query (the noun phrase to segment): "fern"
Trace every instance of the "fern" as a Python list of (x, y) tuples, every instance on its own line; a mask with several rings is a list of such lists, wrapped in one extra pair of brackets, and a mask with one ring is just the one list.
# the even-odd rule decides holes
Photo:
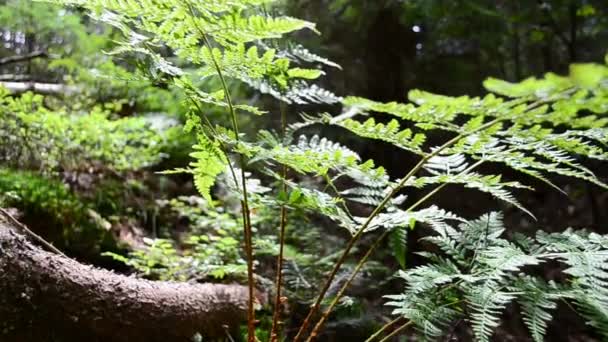
[[(570, 231), (554, 235), (539, 235), (522, 245), (503, 239), (502, 215), (494, 212), (471, 222), (432, 205), (422, 209), (402, 208), (406, 196), (399, 191), (435, 185), (429, 197), (448, 183), (483, 191), (528, 213), (511, 192), (528, 187), (517, 182), (505, 181), (500, 174), (486, 174), (472, 170), (482, 163), (496, 163), (553, 185), (550, 177), (557, 175), (581, 179), (606, 188), (606, 184), (584, 166), (583, 158), (608, 160), (606, 105), (608, 66), (597, 64), (574, 64), (566, 77), (551, 74), (514, 83), (489, 78), (483, 85), (491, 93), (483, 97), (446, 96), (413, 89), (408, 95), (410, 103), (383, 103), (353, 96), (343, 98), (311, 82), (325, 74), (319, 67), (338, 65), (297, 45), (282, 42), (286, 34), (301, 30), (316, 32), (314, 23), (290, 17), (268, 15), (265, 8), (272, 0), (210, 1), (170, 0), (54, 0), (50, 2), (81, 6), (92, 16), (117, 28), (124, 35), (113, 53), (140, 56), (146, 77), (168, 82), (184, 92), (194, 108), (186, 123), (187, 130), (193, 130), (199, 136), (190, 168), (175, 170), (193, 174), (196, 187), (208, 203), (217, 177), (227, 170), (233, 181), (228, 185), (241, 193), (250, 288), (254, 286), (249, 198), (254, 206), (296, 209), (325, 216), (350, 232), (352, 236), (308, 315), (313, 317), (349, 252), (363, 234), (381, 230), (380, 239), (390, 233), (396, 246), (403, 246), (406, 229), (423, 223), (436, 233), (424, 240), (437, 245), (443, 254), (425, 252), (432, 264), (401, 272), (408, 285), (402, 295), (391, 297), (397, 313), (410, 319), (425, 336), (439, 336), (456, 319), (468, 319), (478, 340), (488, 341), (499, 324), (503, 309), (514, 300), (521, 301), (526, 324), (536, 340), (544, 336), (549, 313), (557, 299), (573, 301), (593, 326), (605, 335), (608, 279), (605, 237)], [(303, 122), (294, 123), (280, 139), (265, 131), (253, 139), (239, 132), (236, 111), (263, 115), (263, 110), (231, 98), (230, 87), (235, 80), (288, 104), (343, 104), (342, 115), (305, 115)], [(306, 136), (297, 131), (315, 124), (340, 126), (361, 138), (383, 141), (421, 158), (404, 178), (391, 179), (384, 169), (346, 146), (316, 135)], [(548, 261), (565, 264), (564, 281), (556, 292), (535, 276), (536, 289), (525, 283), (527, 270)], [(209, 104), (227, 109), (233, 126), (229, 129), (211, 122), (199, 105)], [(256, 169), (282, 184), (279, 192), (248, 182), (247, 168)], [(348, 201), (371, 206), (371, 216), (353, 217), (346, 207)], [(199, 79), (217, 78), (222, 89), (201, 89)], [(447, 140), (440, 146), (426, 136), (442, 130)], [(326, 190), (300, 181), (311, 176), (326, 184)], [(253, 304), (249, 308), (249, 338), (253, 340)], [(355, 186), (335, 186), (338, 178), (349, 178)], [(275, 172), (278, 165), (289, 169), (293, 179)], [(403, 265), (405, 250), (393, 248)], [(373, 114), (385, 115), (389, 119), (359, 118)], [(366, 256), (354, 269), (353, 277), (360, 270)], [(334, 299), (323, 319), (327, 316), (339, 298)], [(165, 47), (177, 57), (169, 60)], [(229, 161), (236, 155), (238, 169)]]
[(531, 277), (522, 277), (520, 283), (514, 290), (519, 291), (524, 290), (524, 295), (517, 299), (522, 307), (523, 320), (529, 330), (534, 341), (538, 342), (542, 342), (546, 333), (548, 323), (552, 318), (551, 311), (557, 307), (556, 301), (568, 295), (566, 291), (558, 287), (555, 283), (551, 282), (547, 283), (539, 279)]
[(211, 189), (214, 184), (216, 179), (226, 168), (228, 162), (223, 152), (219, 147), (219, 143), (212, 141), (203, 134), (198, 134), (198, 144), (193, 146), (194, 151), (189, 155), (195, 160), (190, 163), (190, 169), (179, 169), (162, 172), (166, 174), (180, 173), (184, 172), (193, 174), (194, 184), (197, 190), (208, 203), (212, 203)]
[[(393, 313), (402, 315), (423, 328), (424, 320), (423, 311), (412, 309), (419, 302), (437, 301), (457, 312), (450, 321), (466, 318), (469, 322), (478, 341), (489, 341), (500, 320), (503, 311), (507, 305), (515, 300), (519, 302), (523, 320), (535, 341), (542, 341), (557, 301), (567, 300), (573, 302), (580, 312), (599, 333), (606, 337), (606, 313), (608, 294), (606, 283), (608, 279), (606, 269), (608, 254), (607, 237), (596, 234), (570, 230), (560, 233), (547, 234), (540, 232), (535, 239), (519, 239), (516, 244), (501, 237), (505, 230), (500, 213), (491, 213), (476, 220), (460, 224), (458, 228), (442, 225), (430, 225), (437, 234), (423, 239), (440, 247), (445, 254), (422, 253), (431, 260), (429, 264), (397, 273), (407, 283), (404, 293), (400, 295), (388, 296), (390, 300), (387, 305), (399, 307)], [(560, 283), (546, 281), (537, 275), (533, 267), (549, 261), (558, 262), (566, 266), (563, 271), (566, 279)], [(449, 322), (434, 327), (446, 331)]]

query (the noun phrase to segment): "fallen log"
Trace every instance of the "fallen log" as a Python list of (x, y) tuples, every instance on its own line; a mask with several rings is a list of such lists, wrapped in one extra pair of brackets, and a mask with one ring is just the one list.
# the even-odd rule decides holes
[(17, 55), (1, 58), (0, 59), (0, 66), (3, 66), (8, 64), (21, 62), (26, 61), (37, 58), (44, 58), (49, 57), (48, 53), (45, 51), (39, 50), (37, 51), (33, 51), (33, 52), (22, 55)]
[(12, 93), (18, 94), (30, 91), (41, 94), (46, 95), (51, 95), (66, 96), (78, 93), (81, 89), (77, 86), (70, 85), (49, 83), (29, 82), (8, 82), (0, 81), (0, 85), (8, 90)]
[(247, 288), (239, 285), (199, 284), (152, 281), (133, 278), (85, 265), (61, 255), (43, 250), (26, 239), (17, 226), (0, 217), (0, 341), (88, 341), (193, 341), (193, 336), (200, 334), (204, 341), (216, 338), (226, 338), (245, 318), (248, 296)]

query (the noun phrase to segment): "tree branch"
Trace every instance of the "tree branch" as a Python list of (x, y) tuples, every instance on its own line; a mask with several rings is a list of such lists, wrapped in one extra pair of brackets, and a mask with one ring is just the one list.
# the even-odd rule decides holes
[(68, 95), (76, 93), (81, 90), (79, 86), (75, 86), (60, 84), (47, 83), (29, 82), (4, 82), (0, 81), (0, 86), (1, 86), (9, 90), (10, 92), (19, 94), (25, 92), (30, 91), (41, 94), (48, 95)]
[(1, 58), (0, 59), (0, 66), (3, 66), (9, 64), (27, 61), (37, 58), (45, 58), (49, 57), (48, 53), (46, 51), (38, 50), (27, 54), (21, 55), (17, 55)]

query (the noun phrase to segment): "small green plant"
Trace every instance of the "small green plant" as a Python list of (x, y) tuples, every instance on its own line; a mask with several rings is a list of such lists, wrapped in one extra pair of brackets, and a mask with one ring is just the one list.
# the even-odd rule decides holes
[(192, 196), (165, 201), (162, 205), (167, 206), (178, 215), (179, 219), (187, 219), (193, 231), (191, 235), (183, 239), (181, 246), (177, 246), (167, 239), (145, 239), (146, 246), (142, 249), (134, 251), (127, 257), (112, 253), (106, 254), (124, 263), (134, 268), (144, 276), (165, 280), (203, 280), (208, 278), (223, 279), (228, 275), (241, 279), (246, 272), (246, 263), (241, 254), (240, 223), (238, 218), (234, 213), (224, 212), (219, 208), (209, 207), (202, 198)]
[[(390, 301), (386, 304), (395, 308), (393, 313), (407, 319), (407, 325), (414, 325), (423, 338), (436, 339), (447, 334), (458, 321), (464, 319), (470, 324), (477, 340), (489, 341), (495, 329), (500, 324), (502, 311), (512, 302), (518, 302), (522, 317), (534, 341), (543, 341), (548, 324), (558, 303), (564, 301), (570, 303), (595, 328), (604, 336), (608, 336), (608, 237), (583, 231), (567, 230), (561, 233), (545, 233), (539, 230), (535, 238), (520, 236), (508, 241), (504, 236), (505, 229), (501, 214), (493, 212), (471, 221), (462, 222), (456, 227), (449, 223), (430, 225), (435, 234), (421, 239), (438, 247), (442, 253), (422, 252), (429, 261), (426, 265), (399, 272), (398, 276), (406, 280), (407, 286), (403, 294), (386, 296)], [(538, 274), (544, 264), (549, 262), (560, 263), (563, 274), (560, 281), (547, 280)]]

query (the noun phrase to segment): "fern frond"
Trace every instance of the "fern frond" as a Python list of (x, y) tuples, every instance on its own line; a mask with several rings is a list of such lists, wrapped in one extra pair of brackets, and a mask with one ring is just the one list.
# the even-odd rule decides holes
[[(501, 182), (501, 175), (483, 175), (473, 172), (452, 175), (450, 174), (445, 174), (429, 177), (420, 177), (411, 181), (409, 185), (420, 187), (431, 184), (461, 184), (466, 188), (474, 189), (491, 195), (496, 198), (514, 206), (533, 217), (535, 216), (520, 203), (510, 191), (509, 189), (531, 189), (517, 182)], [(447, 166), (448, 164), (443, 164)]]
[(429, 265), (418, 266), (406, 272), (402, 271), (398, 271), (397, 276), (407, 280), (407, 293), (415, 295), (427, 291), (431, 289), (451, 282), (459, 278), (461, 275), (459, 268), (448, 260), (443, 259), (439, 259), (439, 261)]
[(452, 154), (448, 155), (438, 155), (431, 157), (423, 167), (432, 174), (435, 175), (443, 174), (445, 175), (458, 174), (464, 171), (468, 166), (465, 156), (461, 154)]
[(361, 137), (378, 140), (390, 143), (400, 148), (419, 155), (425, 155), (421, 149), (427, 137), (421, 133), (414, 133), (409, 129), (400, 130), (400, 126), (397, 120), (392, 120), (386, 124), (376, 123), (373, 118), (370, 118), (362, 123), (353, 119), (348, 119), (336, 122), (335, 125), (342, 127)]
[[(374, 230), (378, 228), (393, 229), (391, 228), (407, 226), (413, 227), (415, 223), (419, 222), (427, 224), (435, 229), (440, 230), (445, 229), (449, 226), (447, 222), (452, 221), (459, 221), (464, 222), (465, 220), (450, 212), (439, 208), (435, 206), (432, 206), (427, 208), (415, 211), (406, 211), (399, 209), (393, 208), (389, 211), (380, 214), (375, 217), (368, 226), (367, 231)], [(363, 222), (366, 218), (356, 218), (359, 222)]]
[(391, 314), (402, 316), (415, 324), (416, 328), (425, 338), (433, 340), (441, 337), (452, 322), (461, 315), (460, 311), (450, 305), (445, 305), (441, 295), (433, 293), (427, 296), (408, 296), (410, 295), (383, 296), (389, 300), (385, 305), (396, 307)]
[(295, 171), (305, 174), (327, 175), (330, 170), (334, 170), (341, 174), (346, 174), (351, 171), (356, 172), (365, 177), (371, 182), (374, 180), (383, 180), (386, 176), (383, 167), (376, 168), (371, 160), (361, 163), (361, 159), (357, 153), (339, 144), (315, 135), (309, 139), (305, 135), (300, 136), (297, 144), (289, 146), (279, 145), (272, 146), (270, 149), (258, 151), (259, 159), (269, 159), (288, 166)]
[(548, 323), (552, 318), (550, 311), (554, 310), (557, 306), (557, 301), (568, 296), (567, 291), (556, 284), (552, 282), (547, 283), (537, 278), (530, 276), (524, 276), (519, 279), (517, 283), (511, 290), (523, 293), (516, 299), (520, 304), (524, 322), (529, 330), (532, 337), (535, 342), (543, 342)]
[(500, 317), (507, 304), (515, 298), (513, 294), (503, 291), (492, 283), (487, 283), (482, 286), (477, 286), (470, 288), (465, 297), (472, 310), (470, 316), (470, 320), (473, 331), (477, 340), (483, 342), (488, 342), (496, 329), (500, 323)]
[(297, 44), (282, 50), (279, 54), (280, 57), (284, 57), (289, 59), (295, 62), (301, 61), (311, 63), (321, 64), (339, 69), (342, 69), (340, 65), (324, 57), (315, 54), (310, 51), (300, 44)]
[(491, 246), (480, 251), (476, 260), (480, 264), (476, 264), (472, 269), (472, 272), (483, 270), (485, 279), (493, 279), (498, 281), (504, 278), (510, 272), (514, 272), (519, 271), (522, 267), (532, 265), (537, 265), (542, 261), (533, 255), (529, 255), (515, 245), (508, 243), (503, 243), (503, 246)]
[(393, 255), (403, 270), (406, 268), (407, 239), (407, 231), (406, 227), (397, 227), (390, 232), (389, 239), (389, 245), (391, 249)]
[(189, 155), (196, 160), (191, 163), (192, 171), (194, 178), (194, 183), (199, 193), (210, 203), (212, 202), (210, 191), (214, 183), (217, 176), (225, 170), (228, 161), (226, 159), (217, 142), (213, 142), (209, 140), (204, 135), (199, 135), (198, 144), (193, 146), (194, 151)]

